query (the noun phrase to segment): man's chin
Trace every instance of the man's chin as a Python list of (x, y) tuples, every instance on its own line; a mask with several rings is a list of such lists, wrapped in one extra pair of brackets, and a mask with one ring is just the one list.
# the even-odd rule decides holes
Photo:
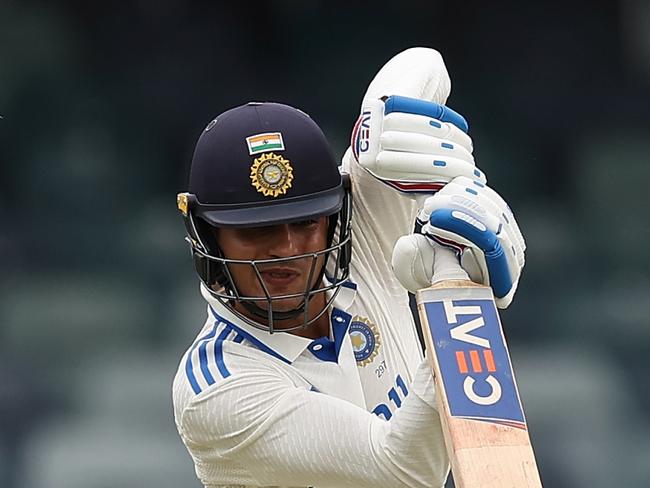
[[(284, 295), (293, 295), (292, 298), (283, 299), (271, 298), (272, 310), (275, 312), (289, 312), (302, 309), (304, 302), (303, 295), (305, 291), (305, 287), (299, 288), (301, 289), (273, 288), (269, 287), (268, 291), (271, 297), (283, 296)], [(267, 311), (269, 308), (269, 302), (265, 299), (258, 300), (254, 300), (255, 305), (261, 309)], [(264, 297), (264, 293), (259, 291), (252, 296)]]
[[(272, 310), (275, 312), (289, 312), (300, 309), (304, 303), (302, 299), (291, 299), (289, 300), (273, 300), (272, 305)], [(268, 304), (264, 302), (263, 307), (264, 309), (268, 309)]]

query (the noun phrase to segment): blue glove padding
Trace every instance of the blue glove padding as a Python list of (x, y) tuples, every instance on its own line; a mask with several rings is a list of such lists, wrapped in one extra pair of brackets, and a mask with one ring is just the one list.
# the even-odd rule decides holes
[[(394, 112), (400, 112), (426, 116), (441, 122), (446, 122), (451, 123), (457, 127), (465, 133), (468, 133), (469, 128), (466, 120), (463, 116), (447, 106), (431, 101), (395, 95), (385, 99), (385, 104), (384, 115)], [(433, 124), (437, 121), (430, 121), (429, 124)]]
[(490, 285), (496, 298), (503, 298), (509, 293), (513, 285), (513, 279), (509, 271), (507, 258), (496, 234), (480, 223), (473, 223), (466, 218), (468, 214), (462, 214), (459, 210), (441, 209), (434, 211), (431, 215), (429, 221), (432, 227), (443, 230), (460, 237), (472, 243), (483, 252), (488, 273)]
[(463, 177), (459, 177), (454, 179), (435, 195), (426, 199), (418, 217), (422, 224), (421, 233), (441, 244), (455, 249), (460, 254), (460, 263), (473, 281), (491, 286), (498, 306), (503, 309), (508, 306), (516, 290), (524, 262), (525, 242), (512, 212), (503, 199), (493, 190), (480, 182)]

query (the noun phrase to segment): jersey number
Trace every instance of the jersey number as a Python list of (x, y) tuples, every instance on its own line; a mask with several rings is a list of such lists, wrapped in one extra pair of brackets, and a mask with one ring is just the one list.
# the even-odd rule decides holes
[[(400, 408), (403, 400), (408, 394), (408, 390), (405, 383), (399, 374), (397, 375), (395, 382), (396, 386), (390, 389), (387, 394), (389, 400), (394, 405), (394, 409)], [(374, 408), (372, 412), (377, 415), (384, 417), (385, 420), (389, 420), (392, 416), (391, 409), (387, 403), (381, 403)], [(398, 390), (398, 388), (401, 392), (401, 398)]]

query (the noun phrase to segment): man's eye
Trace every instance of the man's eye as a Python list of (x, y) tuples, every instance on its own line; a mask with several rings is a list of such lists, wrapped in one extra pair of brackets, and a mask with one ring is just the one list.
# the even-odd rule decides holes
[(313, 219), (309, 219), (301, 221), (300, 221), (295, 224), (298, 226), (303, 227), (307, 227), (316, 225), (318, 222), (317, 220)]

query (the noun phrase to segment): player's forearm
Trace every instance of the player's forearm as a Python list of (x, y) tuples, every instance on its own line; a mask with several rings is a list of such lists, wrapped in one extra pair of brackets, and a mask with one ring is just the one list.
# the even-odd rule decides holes
[[(436, 412), (432, 417), (429, 415), (435, 403), (435, 397), (433, 391), (433, 380), (425, 359), (419, 368), (412, 386), (412, 394), (407, 399), (410, 404), (405, 404), (389, 422), (380, 426), (387, 431), (379, 442), (381, 448), (378, 452), (384, 459), (383, 466), (399, 467), (395, 474), (406, 486), (417, 487), (443, 487), (449, 472), (449, 461), (443, 440), (443, 433), (439, 417)], [(422, 466), (429, 466), (430, 470), (423, 470)], [(412, 429), (422, 429), (415, 434)]]

